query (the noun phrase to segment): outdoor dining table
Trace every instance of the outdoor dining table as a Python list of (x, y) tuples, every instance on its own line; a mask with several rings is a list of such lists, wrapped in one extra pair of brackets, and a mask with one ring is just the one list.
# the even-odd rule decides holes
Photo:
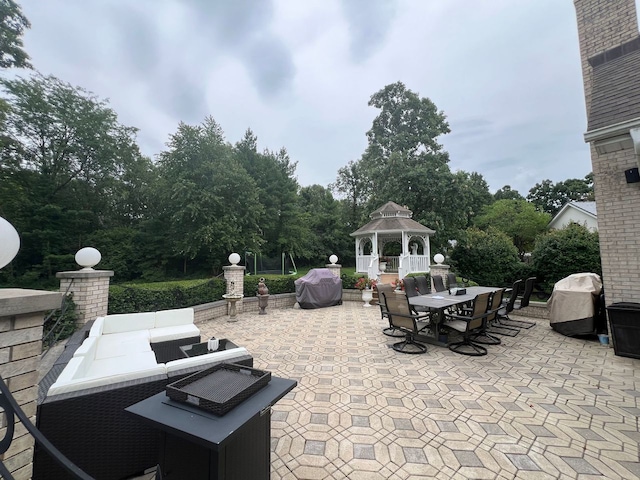
[(461, 305), (474, 300), (477, 295), (484, 293), (492, 293), (500, 289), (500, 287), (472, 286), (474, 287), (466, 287), (464, 294), (456, 294), (446, 291), (429, 294), (410, 297), (409, 300), (410, 305), (415, 306), (426, 307), (431, 310), (430, 329), (431, 335), (421, 334), (416, 336), (416, 340), (446, 347), (448, 342), (441, 333), (440, 326), (444, 319), (444, 310), (457, 305)]

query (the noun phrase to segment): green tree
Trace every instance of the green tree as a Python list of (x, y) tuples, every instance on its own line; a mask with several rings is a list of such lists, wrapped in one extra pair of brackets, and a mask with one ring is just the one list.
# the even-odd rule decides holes
[(511, 238), (513, 243), (517, 248), (521, 256), (533, 248), (536, 237), (545, 231), (551, 218), (548, 214), (537, 211), (532, 204), (524, 200), (499, 200), (490, 205), (485, 207), (481, 215), (474, 220), (474, 225), (484, 230), (490, 227), (495, 228), (503, 232)]
[(411, 209), (415, 220), (435, 230), (436, 234), (432, 240), (434, 248), (441, 248), (460, 231), (469, 226), (470, 219), (489, 198), (488, 187), (480, 175), (461, 172), (454, 174), (450, 171), (448, 154), (438, 142), (438, 137), (449, 132), (449, 126), (444, 115), (429, 98), (423, 97), (408, 89), (400, 81), (385, 87), (371, 96), (369, 105), (381, 110), (367, 133), (368, 147), (359, 161), (341, 176), (345, 180), (351, 180), (351, 185), (365, 185), (360, 190), (369, 196), (364, 211), (369, 212), (390, 200)]
[(296, 163), (291, 161), (286, 149), (282, 148), (277, 152), (265, 151), (260, 154), (257, 150), (257, 138), (249, 128), (243, 139), (235, 145), (235, 156), (253, 180), (257, 189), (258, 200), (262, 210), (259, 219), (259, 229), (262, 239), (260, 251), (270, 257), (278, 256), (284, 252), (300, 256), (307, 256), (311, 239), (307, 219), (300, 205), (300, 200), (298, 195), (299, 185), (295, 177)]
[(544, 180), (533, 187), (527, 196), (527, 200), (534, 204), (540, 210), (546, 212), (553, 216), (567, 203), (571, 201), (594, 201), (593, 180), (593, 174), (589, 173), (584, 179), (569, 179), (555, 184), (550, 180)]
[(23, 13), (19, 5), (12, 0), (0, 0), (0, 68), (8, 68), (12, 67), (21, 68), (33, 68), (29, 62), (29, 57), (23, 48), (22, 36), (25, 30), (31, 27), (30, 23)]
[(499, 188), (493, 196), (494, 201), (501, 200), (524, 200), (524, 198), (517, 190), (513, 190), (510, 185), (505, 185), (500, 190)]
[(61, 255), (71, 255), (86, 244), (88, 234), (115, 225), (124, 225), (143, 214), (146, 203), (145, 190), (141, 185), (142, 171), (151, 175), (152, 169), (150, 162), (141, 156), (135, 143), (136, 129), (119, 124), (115, 113), (102, 101), (83, 89), (70, 85), (50, 76), (36, 75), (28, 79), (0, 80), (7, 96), (8, 108), (3, 136), (0, 140), (0, 202), (2, 214), (14, 224), (22, 236), (22, 248), (16, 260), (16, 276), (32, 270), (42, 277), (55, 274), (54, 264)]
[(313, 240), (311, 244), (309, 258), (313, 264), (327, 263), (329, 255), (336, 254), (344, 262), (353, 258), (353, 244), (348, 229), (343, 221), (340, 202), (334, 199), (330, 190), (318, 185), (312, 185), (301, 189), (300, 193), (301, 205), (306, 215)]
[(518, 257), (518, 250), (506, 234), (496, 229), (490, 227), (485, 231), (474, 228), (467, 229), (455, 246), (450, 256), (452, 264), (456, 268), (458, 275), (472, 280), (482, 285), (503, 286), (513, 281), (514, 276), (521, 264)]
[(169, 149), (158, 156), (159, 179), (158, 190), (160, 207), (173, 253), (183, 259), (183, 273), (187, 271), (188, 262), (192, 261), (200, 270), (204, 264), (210, 272), (217, 272), (227, 255), (233, 250), (255, 249), (260, 243), (258, 222), (263, 210), (259, 201), (255, 184), (235, 155), (231, 146), (225, 142), (222, 130), (213, 118), (209, 117), (200, 125), (194, 127), (180, 122), (177, 132), (172, 135), (168, 144)]
[(550, 231), (545, 235), (538, 238), (532, 253), (532, 264), (539, 281), (543, 282), (546, 291), (551, 291), (555, 283), (571, 274), (587, 272), (602, 275), (598, 233), (589, 231), (586, 227), (572, 222), (563, 229)]
[(345, 167), (341, 167), (338, 171), (337, 178), (335, 182), (329, 185), (333, 192), (337, 193), (342, 199), (343, 214), (347, 221), (348, 227), (351, 231), (355, 231), (367, 217), (366, 206), (370, 197), (372, 189), (370, 180), (366, 172), (365, 162), (355, 161), (351, 160)]

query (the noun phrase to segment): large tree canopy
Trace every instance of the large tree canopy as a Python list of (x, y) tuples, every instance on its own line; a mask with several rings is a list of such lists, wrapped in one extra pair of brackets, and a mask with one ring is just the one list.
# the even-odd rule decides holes
[[(442, 248), (468, 226), (471, 218), (478, 213), (481, 207), (491, 201), (488, 186), (480, 174), (462, 172), (452, 173), (448, 165), (449, 159), (448, 154), (438, 142), (438, 137), (449, 132), (449, 127), (443, 112), (439, 111), (432, 101), (406, 88), (402, 82), (396, 82), (385, 87), (371, 96), (369, 105), (381, 110), (367, 133), (368, 145), (361, 158), (340, 170), (333, 188), (344, 196), (348, 204), (347, 211), (351, 212), (350, 219), (364, 221), (363, 216), (390, 200), (413, 210), (415, 220), (435, 230), (437, 234), (432, 240), (435, 249)], [(354, 230), (361, 225), (352, 225)]]
[(482, 229), (495, 228), (503, 232), (510, 237), (522, 257), (526, 252), (530, 252), (534, 245), (535, 239), (538, 235), (545, 231), (551, 218), (548, 214), (537, 211), (532, 204), (524, 200), (499, 200), (485, 207), (481, 215), (476, 218), (474, 222), (476, 226)]
[(157, 190), (162, 213), (167, 223), (166, 228), (170, 235), (174, 253), (183, 257), (185, 261), (194, 259), (198, 256), (213, 269), (221, 263), (231, 251), (242, 251), (246, 248), (254, 248), (259, 245), (258, 219), (263, 212), (254, 182), (236, 157), (231, 146), (225, 142), (222, 130), (210, 116), (201, 125), (193, 126), (181, 123), (176, 133), (172, 135), (168, 145), (169, 149), (160, 155), (158, 164), (160, 180)]
[(0, 0), (0, 68), (8, 68), (12, 67), (23, 68), (31, 68), (29, 61), (29, 57), (23, 48), (22, 36), (25, 29), (31, 28), (30, 22), (23, 14), (19, 5), (12, 0)]
[(296, 163), (291, 161), (286, 149), (282, 148), (277, 152), (265, 151), (260, 154), (257, 150), (257, 139), (249, 128), (242, 140), (235, 145), (235, 155), (254, 181), (257, 189), (258, 201), (263, 208), (258, 223), (261, 239), (260, 251), (268, 256), (275, 257), (284, 252), (307, 258), (310, 251), (310, 232), (308, 228), (308, 222), (301, 209), (298, 196), (299, 185), (295, 177)]
[(593, 180), (593, 174), (589, 173), (584, 179), (569, 179), (555, 184), (550, 180), (544, 180), (530, 189), (527, 199), (540, 210), (548, 213), (554, 215), (567, 203), (571, 201), (594, 201)]
[(74, 87), (50, 76), (36, 75), (28, 79), (0, 80), (5, 90), (8, 108), (3, 134), (0, 140), (0, 213), (12, 222), (21, 233), (22, 247), (16, 261), (17, 269), (30, 268), (51, 275), (56, 269), (73, 267), (73, 253), (84, 244), (88, 235), (111, 226), (124, 225), (141, 217), (147, 205), (148, 186), (152, 176), (152, 166), (148, 159), (141, 156), (135, 143), (135, 129), (120, 124), (115, 113), (106, 104), (81, 88)]

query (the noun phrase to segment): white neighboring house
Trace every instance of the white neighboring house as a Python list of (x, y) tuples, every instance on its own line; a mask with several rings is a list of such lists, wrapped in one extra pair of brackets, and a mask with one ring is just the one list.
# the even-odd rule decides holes
[(564, 205), (560, 211), (553, 217), (548, 226), (551, 229), (561, 229), (567, 226), (570, 222), (574, 222), (586, 226), (590, 231), (594, 232), (598, 231), (597, 219), (596, 202), (594, 201), (585, 201), (581, 202), (573, 201)]

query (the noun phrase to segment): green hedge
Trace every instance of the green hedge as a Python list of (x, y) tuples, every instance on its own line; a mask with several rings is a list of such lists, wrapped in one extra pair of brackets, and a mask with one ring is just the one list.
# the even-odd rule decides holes
[[(182, 308), (222, 300), (226, 289), (226, 281), (220, 277), (207, 280), (200, 280), (112, 285), (109, 290), (109, 314), (155, 311), (169, 309)], [(301, 276), (285, 275), (264, 275), (266, 285), (271, 295), (295, 292), (295, 280)], [(244, 279), (243, 293), (245, 297), (253, 297), (257, 295), (257, 286), (261, 276), (247, 275)], [(355, 288), (355, 283), (363, 274), (342, 274), (343, 288), (350, 289)]]
[(109, 288), (109, 314), (137, 312), (145, 312), (188, 307), (200, 304), (221, 300), (227, 286), (223, 279), (214, 278), (206, 281), (170, 282), (162, 282), (150, 284), (134, 284), (118, 286), (114, 285)]

